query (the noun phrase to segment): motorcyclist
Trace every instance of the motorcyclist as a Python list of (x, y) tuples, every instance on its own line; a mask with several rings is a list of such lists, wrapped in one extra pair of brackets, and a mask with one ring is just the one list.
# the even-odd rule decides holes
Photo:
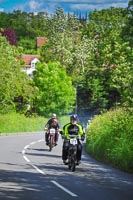
[[(49, 130), (50, 128), (54, 128), (56, 130), (55, 135), (55, 145), (57, 145), (58, 139), (58, 131), (60, 130), (60, 126), (59, 121), (58, 121), (55, 113), (53, 114), (52, 115), (50, 119), (49, 119), (45, 125), (45, 129), (44, 130)], [(49, 134), (48, 131), (45, 132), (45, 137), (46, 145), (48, 145), (48, 138)]]
[[(67, 164), (68, 152), (69, 143), (70, 135), (79, 135), (81, 136), (81, 140), (84, 141), (85, 137), (85, 133), (83, 129), (83, 126), (82, 125), (78, 123), (78, 119), (77, 114), (76, 116), (75, 114), (70, 116), (70, 123), (66, 124), (63, 128), (62, 133), (62, 137), (64, 137), (64, 139), (62, 151), (62, 159), (64, 164)], [(78, 165), (80, 163), (82, 151), (82, 145), (79, 139), (78, 138), (77, 154), (77, 162), (76, 164)]]

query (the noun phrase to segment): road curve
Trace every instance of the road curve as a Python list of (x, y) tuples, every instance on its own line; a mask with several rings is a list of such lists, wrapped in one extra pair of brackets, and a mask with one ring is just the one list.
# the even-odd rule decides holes
[(62, 147), (62, 140), (63, 139), (59, 138), (59, 143), (50, 153), (44, 142), (44, 135), (43, 131), (38, 133), (33, 133), (21, 134), (9, 136), (0, 136), (0, 200), (9, 200), (13, 199), (28, 200), (70, 200), (72, 199), (81, 200), (133, 200), (133, 174), (129, 174), (118, 170), (96, 161), (92, 158), (83, 150), (82, 160), (81, 164), (77, 167), (75, 173), (68, 170), (67, 166), (63, 165), (61, 157)]

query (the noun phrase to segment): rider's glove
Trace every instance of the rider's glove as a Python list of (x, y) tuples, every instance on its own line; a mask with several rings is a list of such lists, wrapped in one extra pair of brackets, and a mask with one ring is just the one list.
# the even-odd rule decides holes
[(66, 137), (63, 133), (62, 135), (62, 139), (66, 139)]
[(81, 137), (81, 141), (84, 141), (85, 137), (85, 135), (82, 135)]

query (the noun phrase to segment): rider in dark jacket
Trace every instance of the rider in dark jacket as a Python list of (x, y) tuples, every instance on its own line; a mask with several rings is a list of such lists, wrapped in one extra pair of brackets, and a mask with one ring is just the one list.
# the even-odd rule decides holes
[[(58, 132), (60, 128), (59, 120), (58, 122), (56, 115), (57, 114), (53, 114), (52, 116), (48, 121), (45, 126), (45, 129), (49, 130), (51, 128), (55, 128), (56, 132), (55, 137), (55, 142), (57, 146), (58, 136)], [(46, 130), (45, 135), (46, 146), (47, 144), (48, 146), (48, 133)]]
[[(78, 123), (78, 120), (77, 115), (71, 115), (70, 119), (70, 123), (66, 124), (63, 128), (62, 134), (65, 136), (63, 144), (62, 155), (62, 159), (65, 165), (66, 164), (67, 164), (68, 153), (68, 149), (69, 143), (70, 135), (80, 135), (81, 137), (82, 142), (85, 138), (85, 135), (82, 125)], [(77, 155), (77, 164), (79, 164), (81, 159), (82, 149), (82, 145), (80, 141), (81, 140), (78, 140)]]

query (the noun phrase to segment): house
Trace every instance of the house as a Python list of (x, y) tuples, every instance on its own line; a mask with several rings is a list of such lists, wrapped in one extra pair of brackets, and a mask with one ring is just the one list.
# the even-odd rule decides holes
[(36, 45), (37, 49), (44, 45), (47, 41), (47, 38), (43, 37), (37, 37), (36, 41)]
[(39, 61), (39, 55), (32, 55), (28, 54), (24, 54), (22, 55), (22, 59), (24, 62), (24, 67), (23, 71), (25, 71), (26, 72), (28, 76), (32, 78), (33, 72), (34, 71), (35, 71), (37, 61), (38, 63)]
[[(24, 66), (23, 71), (27, 73), (28, 76), (32, 78), (33, 74), (33, 71), (35, 71), (37, 61), (38, 63), (39, 61), (39, 55), (25, 54), (23, 54), (22, 57), (22, 61), (24, 61)], [(48, 38), (42, 37), (37, 37), (36, 40), (36, 45), (37, 49), (44, 45), (46, 43), (47, 39)]]

